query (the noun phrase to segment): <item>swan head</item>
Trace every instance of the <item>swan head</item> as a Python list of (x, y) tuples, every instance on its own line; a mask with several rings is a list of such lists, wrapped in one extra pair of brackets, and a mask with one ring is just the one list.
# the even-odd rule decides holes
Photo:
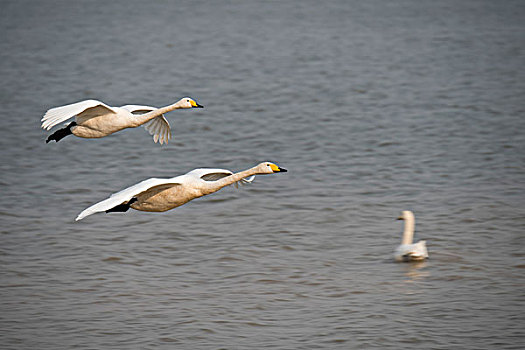
[(258, 174), (270, 174), (282, 172), (287, 172), (287, 170), (273, 163), (269, 162), (263, 162), (256, 166)]
[(396, 219), (398, 220), (414, 220), (414, 214), (410, 211), (408, 210), (404, 210), (406, 211), (402, 211), (401, 215)]
[(204, 107), (196, 102), (196, 101), (189, 97), (184, 97), (177, 102), (177, 105), (182, 108), (202, 108)]

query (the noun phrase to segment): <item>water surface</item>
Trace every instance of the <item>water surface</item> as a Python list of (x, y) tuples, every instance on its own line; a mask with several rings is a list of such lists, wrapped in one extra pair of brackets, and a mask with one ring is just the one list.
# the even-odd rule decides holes
[[(524, 3), (519, 1), (404, 1), (172, 2), (106, 1), (2, 1), (0, 5), (1, 146), (0, 341), (3, 349), (254, 349), (341, 349), (358, 348), (455, 349), (519, 349), (524, 345), (525, 142)], [(243, 170), (267, 159), (290, 170), (285, 174), (257, 177), (254, 183), (239, 190), (229, 188), (166, 213), (98, 214), (74, 223), (77, 213), (114, 192), (150, 177), (171, 177), (202, 166)], [(96, 140), (69, 137), (58, 143), (44, 144), (47, 133), (40, 129), (40, 118), (48, 108), (92, 98), (117, 106), (126, 104), (167, 105), (188, 94), (207, 108), (169, 113), (174, 137), (168, 146), (159, 147), (141, 127)], [(391, 256), (401, 238), (402, 224), (393, 220), (406, 208), (416, 214), (416, 239), (426, 239), (431, 259), (420, 264), (395, 264)]]

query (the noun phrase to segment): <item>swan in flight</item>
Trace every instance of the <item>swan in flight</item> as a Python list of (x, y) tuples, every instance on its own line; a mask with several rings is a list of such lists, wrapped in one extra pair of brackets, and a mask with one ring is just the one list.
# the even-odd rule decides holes
[(414, 214), (410, 211), (403, 211), (401, 216), (397, 219), (405, 221), (403, 236), (401, 245), (398, 246), (395, 252), (395, 261), (420, 261), (428, 258), (428, 254), (426, 246), (426, 242), (423, 240), (416, 243), (412, 243), (413, 241), (415, 222)]
[(79, 137), (86, 138), (101, 138), (126, 128), (134, 128), (144, 124), (147, 131), (154, 137), (154, 141), (167, 144), (168, 140), (171, 136), (170, 127), (168, 121), (164, 118), (163, 114), (176, 109), (189, 108), (204, 108), (190, 98), (186, 97), (173, 104), (158, 109), (154, 107), (135, 105), (127, 105), (119, 107), (111, 107), (97, 100), (87, 100), (64, 106), (53, 108), (47, 111), (41, 120), (43, 129), (47, 130), (74, 117), (76, 119), (71, 122), (65, 127), (56, 131), (47, 138), (46, 143), (52, 140), (59, 141), (63, 138), (72, 134)]
[(270, 174), (288, 171), (273, 163), (263, 162), (252, 168), (236, 173), (223, 169), (213, 169), (203, 168), (192, 170), (186, 174), (171, 178), (150, 178), (114, 194), (108, 198), (87, 208), (77, 216), (76, 221), (98, 212), (126, 212), (130, 207), (136, 210), (154, 212), (163, 212), (184, 204), (196, 198), (213, 193), (228, 185), (236, 185), (253, 182), (254, 175)]

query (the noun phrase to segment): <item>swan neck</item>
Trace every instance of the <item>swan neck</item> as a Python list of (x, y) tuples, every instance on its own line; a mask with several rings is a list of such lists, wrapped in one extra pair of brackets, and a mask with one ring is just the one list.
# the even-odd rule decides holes
[(404, 219), (405, 222), (403, 235), (402, 244), (412, 244), (413, 240), (415, 221), (413, 217), (409, 216)]
[(141, 125), (163, 114), (167, 113), (176, 109), (182, 108), (180, 104), (177, 101), (177, 103), (163, 107), (157, 109), (150, 112), (139, 115), (135, 115), (135, 118), (139, 121), (140, 125)]
[(222, 188), (233, 184), (243, 179), (257, 174), (256, 167), (254, 167), (231, 175), (215, 181), (211, 184), (213, 192), (217, 191)]

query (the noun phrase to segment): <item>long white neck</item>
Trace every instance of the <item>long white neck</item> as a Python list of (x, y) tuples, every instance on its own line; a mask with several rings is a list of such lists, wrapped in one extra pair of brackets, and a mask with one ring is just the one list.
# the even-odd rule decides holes
[(413, 240), (415, 221), (414, 217), (412, 213), (407, 213), (409, 214), (404, 216), (404, 220), (405, 222), (403, 235), (402, 244), (412, 244)]
[(161, 115), (177, 109), (183, 108), (182, 105), (179, 100), (179, 102), (163, 107), (162, 107), (150, 112), (134, 116), (135, 120), (141, 125)]
[(209, 183), (207, 189), (208, 193), (212, 193), (217, 191), (226, 186), (231, 185), (245, 178), (255, 175), (260, 174), (257, 169), (258, 169), (257, 165), (256, 167), (251, 168), (231, 175)]

